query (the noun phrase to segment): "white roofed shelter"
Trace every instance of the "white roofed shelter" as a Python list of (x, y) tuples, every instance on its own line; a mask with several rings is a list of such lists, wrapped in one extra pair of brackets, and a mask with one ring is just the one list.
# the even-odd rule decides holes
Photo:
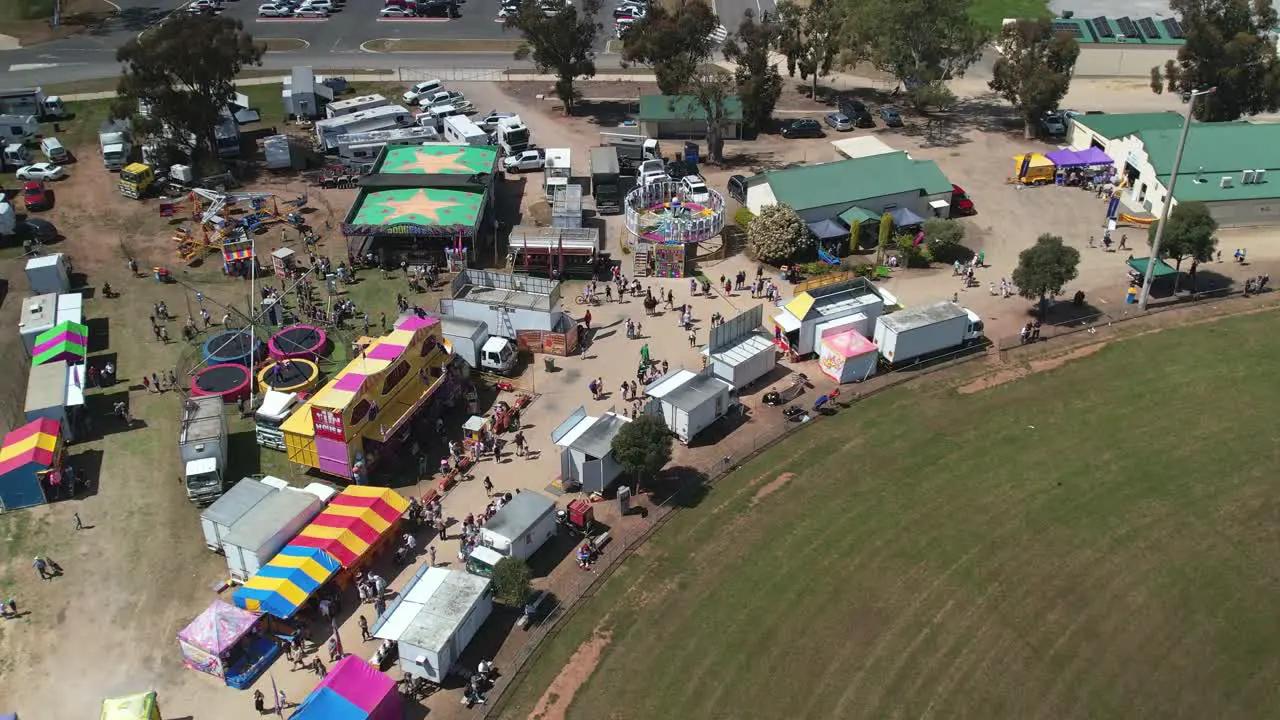
[(612, 486), (623, 470), (612, 454), (612, 444), (614, 436), (631, 420), (610, 411), (598, 417), (587, 415), (585, 408), (580, 405), (552, 434), (553, 443), (561, 449), (561, 484), (566, 487), (577, 485), (585, 492), (603, 492)]
[(527, 491), (516, 494), (480, 528), (480, 543), (508, 556), (526, 560), (531, 556), (557, 532), (555, 500), (535, 492)]
[(662, 417), (667, 426), (682, 443), (687, 443), (717, 420), (727, 414), (733, 403), (732, 394), (733, 388), (729, 383), (706, 372), (698, 373), (683, 369), (670, 372), (652, 383), (645, 388), (645, 395), (653, 400), (646, 405), (646, 412)]
[(492, 593), (489, 579), (465, 572), (424, 565), (372, 628), (372, 634), (378, 639), (389, 640), (398, 644), (400, 670), (436, 683), (442, 682), (456, 664), (463, 651), (482, 626), (492, 610)]

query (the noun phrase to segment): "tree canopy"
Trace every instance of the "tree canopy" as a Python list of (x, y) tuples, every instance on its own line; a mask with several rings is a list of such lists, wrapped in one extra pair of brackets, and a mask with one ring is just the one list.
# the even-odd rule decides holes
[[(1186, 202), (1175, 205), (1168, 217), (1161, 242), (1159, 257), (1173, 259), (1176, 264), (1176, 269), (1180, 270), (1183, 260), (1188, 259), (1199, 262), (1206, 262), (1212, 259), (1217, 245), (1216, 232), (1218, 225), (1211, 215), (1207, 206), (1200, 202)], [(1159, 224), (1153, 224), (1149, 229), (1148, 244), (1153, 245)], [(1174, 278), (1176, 291), (1178, 278)]]
[(639, 480), (645, 476), (656, 476), (671, 459), (673, 440), (671, 433), (662, 418), (651, 415), (643, 414), (622, 426), (612, 441), (611, 449), (615, 459), (625, 472), (629, 473), (635, 477), (638, 490)]
[(1170, 9), (1179, 17), (1185, 36), (1185, 45), (1179, 50), (1177, 61), (1167, 61), (1162, 75), (1160, 67), (1152, 67), (1152, 89), (1157, 93), (1164, 91), (1184, 93), (1216, 87), (1218, 92), (1197, 99), (1193, 116), (1202, 121), (1231, 121), (1244, 115), (1280, 110), (1280, 62), (1275, 41), (1268, 35), (1277, 25), (1277, 14), (1269, 0), (1171, 0)]
[(1069, 34), (1055, 31), (1050, 20), (1019, 20), (1003, 27), (999, 40), (1003, 55), (996, 61), (989, 87), (1019, 110), (1023, 118), (1026, 138), (1034, 137), (1036, 124), (1045, 113), (1056, 108), (1068, 91), (1072, 72), (1079, 53), (1079, 46)]
[(1065, 244), (1061, 237), (1046, 233), (1039, 236), (1034, 245), (1020, 252), (1018, 265), (1011, 275), (1021, 297), (1039, 301), (1042, 314), (1048, 299), (1061, 294), (1067, 283), (1076, 278), (1080, 255), (1078, 250)]
[(513, 55), (518, 60), (530, 59), (541, 73), (552, 72), (556, 77), (555, 91), (567, 115), (572, 112), (579, 95), (573, 83), (577, 77), (593, 77), (596, 73), (595, 60), (597, 39), (602, 26), (597, 20), (601, 7), (601, 0), (582, 0), (581, 10), (575, 3), (567, 2), (555, 13), (548, 15), (538, 2), (523, 3), (518, 13), (506, 19), (504, 27), (520, 31), (523, 41)]
[[(191, 157), (192, 165), (199, 166), (204, 158), (216, 152), (215, 130), (223, 110), (234, 94), (234, 80), (245, 65), (260, 65), (265, 48), (255, 43), (240, 21), (226, 17), (196, 16), (180, 13), (171, 19), (132, 39), (117, 50), (116, 59), (123, 67), (117, 90), (118, 97), (112, 114), (117, 117), (134, 119), (134, 127), (140, 134), (155, 137), (183, 148)], [(145, 115), (139, 113), (142, 105), (149, 109)]]
[(763, 207), (759, 215), (750, 224), (747, 229), (747, 247), (751, 255), (756, 259), (764, 262), (773, 263), (789, 260), (802, 251), (812, 246), (812, 238), (805, 224), (798, 214), (790, 205), (780, 203)]
[(777, 4), (778, 19), (780, 30), (776, 41), (777, 51), (786, 58), (788, 73), (793, 78), (798, 72), (802, 80), (810, 80), (812, 97), (816, 98), (818, 81), (830, 72), (840, 50), (840, 32), (843, 25), (842, 8), (833, 0), (812, 0), (805, 6), (793, 0), (781, 0)]
[(492, 578), (495, 599), (500, 603), (510, 606), (517, 607), (523, 604), (528, 598), (531, 592), (532, 574), (527, 564), (521, 559), (513, 557), (504, 557), (494, 567)]
[(771, 61), (770, 53), (780, 31), (777, 21), (770, 13), (765, 12), (757, 19), (754, 11), (748, 7), (736, 32), (728, 37), (723, 47), (724, 57), (735, 64), (734, 78), (738, 96), (742, 104), (744, 125), (750, 130), (761, 131), (768, 128), (772, 119), (772, 113), (780, 97), (783, 88), (782, 79), (776, 64)]
[(916, 89), (958, 76), (979, 59), (989, 38), (987, 31), (976, 23), (969, 15), (969, 2), (946, 0), (861, 0), (854, 6), (849, 19), (853, 37), (876, 67), (890, 74), (906, 87), (910, 96)]
[(665, 95), (685, 94), (689, 84), (712, 55), (714, 48), (711, 35), (720, 22), (708, 3), (697, 0), (683, 0), (673, 11), (662, 4), (652, 4), (645, 18), (634, 24), (626, 33), (622, 55), (625, 62), (647, 64), (653, 69), (659, 89)]

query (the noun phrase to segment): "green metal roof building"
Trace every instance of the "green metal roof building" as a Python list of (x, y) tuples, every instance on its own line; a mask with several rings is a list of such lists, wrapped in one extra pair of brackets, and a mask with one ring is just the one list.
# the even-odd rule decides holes
[(362, 254), (372, 252), (386, 261), (451, 260), (450, 255), (462, 253), (469, 259), (474, 260), (492, 222), (493, 197), (498, 157), (497, 148), (484, 146), (433, 144), (411, 146), (388, 146), (382, 150), (370, 174), (361, 178), (360, 189), (343, 222), (342, 231), (349, 238), (363, 238)]
[[(1173, 202), (1205, 202), (1221, 227), (1280, 226), (1280, 124), (1240, 122), (1214, 123), (1193, 122), (1189, 130)], [(1163, 210), (1184, 118), (1176, 113), (1129, 114), (1076, 116), (1068, 136), (1072, 149), (1099, 147), (1112, 158), (1119, 173), (1129, 182), (1123, 201), (1157, 215)]]
[[(640, 96), (638, 119), (644, 136), (655, 138), (699, 139), (706, 136), (706, 113), (693, 96), (672, 96), (656, 94), (645, 94)], [(741, 100), (736, 97), (726, 98), (724, 107), (727, 123), (724, 133), (724, 139), (739, 139), (742, 135), (743, 111)]]
[(878, 219), (883, 213), (903, 208), (922, 218), (948, 217), (953, 186), (935, 162), (915, 159), (900, 151), (871, 156), (767, 172), (748, 180), (747, 207), (757, 215), (766, 205), (782, 203), (792, 206), (807, 223), (839, 218), (849, 225), (871, 219)]

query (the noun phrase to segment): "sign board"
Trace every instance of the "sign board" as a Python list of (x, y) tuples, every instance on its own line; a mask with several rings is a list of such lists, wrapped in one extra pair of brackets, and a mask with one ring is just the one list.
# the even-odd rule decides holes
[(334, 410), (313, 406), (312, 411), (314, 432), (317, 437), (345, 443), (345, 428), (341, 414)]

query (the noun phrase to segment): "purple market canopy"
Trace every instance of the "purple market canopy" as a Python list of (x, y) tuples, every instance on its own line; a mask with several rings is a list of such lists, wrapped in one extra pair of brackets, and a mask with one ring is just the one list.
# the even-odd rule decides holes
[(1064, 149), (1048, 153), (1044, 156), (1059, 167), (1075, 167), (1109, 165), (1114, 163), (1103, 151), (1095, 147), (1080, 151), (1073, 151), (1069, 149)]
[(79, 323), (66, 321), (37, 336), (32, 355), (34, 366), (64, 360), (74, 363), (83, 361), (87, 354), (87, 327)]
[(177, 634), (179, 640), (214, 655), (220, 655), (235, 645), (253, 626), (260, 619), (258, 614), (231, 605), (221, 600), (216, 600), (187, 626)]

